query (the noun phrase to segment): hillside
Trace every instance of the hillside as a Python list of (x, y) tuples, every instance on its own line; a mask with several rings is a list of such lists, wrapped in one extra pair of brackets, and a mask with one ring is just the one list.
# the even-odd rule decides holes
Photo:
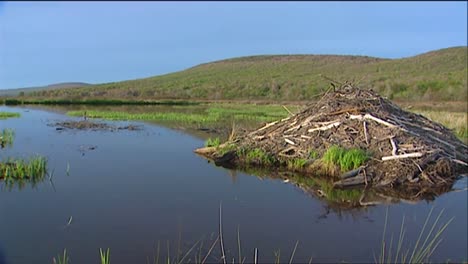
[(16, 96), (23, 92), (24, 93), (36, 92), (45, 90), (64, 89), (70, 88), (81, 87), (90, 85), (91, 84), (80, 82), (64, 82), (66, 83), (49, 84), (51, 85), (44, 86), (32, 87), (22, 88), (12, 89), (0, 90), (0, 96)]
[(434, 51), (403, 59), (384, 59), (362, 56), (322, 55), (283, 55), (242, 57), (203, 64), (182, 71), (160, 76), (127, 81), (94, 85), (79, 88), (50, 90), (31, 94), (35, 96), (61, 98), (123, 98), (132, 100), (155, 99), (221, 99), (304, 100), (310, 99), (329, 87), (329, 82), (322, 75), (338, 80), (361, 80), (359, 83), (361, 88), (372, 88), (381, 94), (391, 99), (408, 100), (467, 100), (467, 46), (462, 46)]

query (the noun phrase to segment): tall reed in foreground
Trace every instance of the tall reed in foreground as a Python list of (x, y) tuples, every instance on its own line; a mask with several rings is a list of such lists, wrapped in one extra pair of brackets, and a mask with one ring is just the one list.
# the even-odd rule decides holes
[(433, 222), (429, 230), (426, 230), (431, 218), (432, 213), (434, 208), (431, 209), (426, 218), (417, 240), (414, 245), (408, 245), (409, 241), (405, 241), (405, 235), (406, 231), (405, 224), (405, 217), (403, 217), (398, 240), (396, 247), (396, 252), (393, 252), (393, 233), (389, 243), (386, 242), (386, 234), (388, 215), (388, 207), (387, 209), (385, 222), (379, 259), (375, 259), (375, 262), (380, 264), (389, 263), (429, 263), (431, 257), (442, 241), (441, 236), (448, 226), (452, 222), (453, 218), (449, 219), (446, 223), (442, 223), (438, 225), (440, 219), (445, 209), (441, 210), (439, 214)]

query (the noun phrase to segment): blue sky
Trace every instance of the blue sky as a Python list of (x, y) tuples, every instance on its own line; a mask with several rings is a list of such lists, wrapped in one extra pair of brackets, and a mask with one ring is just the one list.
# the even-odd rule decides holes
[(432, 50), (450, 47), (467, 45), (467, 2), (459, 2), (0, 2), (0, 89), (46, 85), (59, 82), (78, 81), (97, 83), (139, 78), (163, 74), (185, 69), (201, 63), (239, 56), (269, 54), (344, 54), (396, 58), (411, 56)]

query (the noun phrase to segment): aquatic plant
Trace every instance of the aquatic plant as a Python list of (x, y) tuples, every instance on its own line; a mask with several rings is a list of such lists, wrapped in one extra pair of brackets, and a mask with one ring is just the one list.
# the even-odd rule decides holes
[(0, 112), (0, 119), (14, 118), (19, 117), (20, 117), (20, 113), (14, 112)]
[(434, 207), (432, 207), (427, 216), (417, 239), (414, 245), (408, 245), (408, 243), (405, 239), (406, 228), (404, 227), (405, 223), (405, 215), (403, 217), (398, 240), (396, 247), (396, 252), (393, 252), (393, 233), (388, 244), (386, 240), (386, 233), (388, 218), (388, 208), (387, 208), (383, 233), (382, 238), (380, 255), (378, 261), (374, 255), (375, 262), (380, 264), (389, 263), (430, 263), (430, 258), (442, 241), (441, 236), (442, 234), (450, 224), (452, 222), (453, 218), (442, 224), (438, 224), (441, 217), (443, 215), (444, 209), (441, 210), (439, 214), (433, 222), (431, 227), (426, 233), (426, 228), (429, 223)]
[(53, 263), (56, 264), (68, 264), (70, 262), (70, 258), (68, 256), (66, 249), (64, 249), (62, 254), (59, 254), (56, 259), (54, 256), (53, 261)]
[(100, 248), (99, 250), (100, 254), (100, 258), (101, 264), (110, 264), (110, 248), (109, 248), (105, 251), (104, 251)]
[(322, 158), (325, 165), (329, 167), (338, 166), (340, 167), (341, 171), (348, 171), (357, 168), (366, 162), (369, 158), (367, 154), (364, 150), (354, 148), (350, 149), (346, 149), (335, 145), (333, 145), (325, 152)]
[(6, 128), (8, 129), (3, 129), (0, 133), (0, 144), (3, 148), (6, 144), (6, 146), (10, 146), (13, 142), (15, 134), (14, 130), (10, 129)]
[(32, 158), (28, 161), (22, 159), (18, 159), (8, 158), (6, 162), (0, 162), (0, 179), (4, 179), (6, 182), (20, 180), (39, 180), (43, 179), (46, 173), (47, 166), (47, 162), (45, 158), (40, 156), (37, 156)]
[[(158, 121), (177, 122), (205, 124), (224, 122), (233, 120), (240, 121), (269, 122), (287, 116), (287, 112), (278, 105), (264, 105), (258, 106), (243, 104), (211, 104), (206, 107), (199, 107), (193, 111), (188, 112), (174, 111), (174, 110), (179, 108), (173, 108), (173, 112), (156, 112), (134, 113), (119, 111), (106, 111), (86, 110), (86, 116), (90, 118), (99, 118), (111, 120), (139, 120)], [(69, 111), (66, 115), (82, 117), (85, 111)], [(178, 109), (183, 110), (184, 108)]]

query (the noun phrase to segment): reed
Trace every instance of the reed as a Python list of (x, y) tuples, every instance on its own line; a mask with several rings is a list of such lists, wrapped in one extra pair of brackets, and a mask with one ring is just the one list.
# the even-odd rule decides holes
[[(434, 208), (432, 207), (427, 216), (422, 227), (417, 240), (412, 244), (405, 239), (406, 228), (405, 227), (405, 216), (403, 218), (396, 247), (396, 252), (393, 252), (393, 233), (388, 244), (386, 234), (388, 215), (388, 208), (387, 208), (381, 246), (381, 250), (378, 261), (376, 258), (375, 262), (380, 264), (395, 263), (429, 263), (431, 257), (442, 241), (441, 236), (453, 220), (453, 217), (444, 223), (439, 223), (445, 209), (441, 210), (437, 217), (433, 221), (431, 218)], [(428, 224), (431, 226), (427, 231)]]
[(0, 119), (15, 118), (20, 117), (20, 113), (14, 112), (0, 112)]
[(34, 180), (32, 181), (42, 180), (46, 174), (47, 168), (47, 161), (44, 157), (36, 156), (28, 160), (8, 158), (6, 162), (0, 163), (0, 178), (8, 182), (13, 182), (19, 180)]
[(3, 129), (0, 133), (0, 145), (3, 147), (7, 146), (11, 146), (13, 142), (15, 134), (15, 131), (7, 128), (8, 129)]

